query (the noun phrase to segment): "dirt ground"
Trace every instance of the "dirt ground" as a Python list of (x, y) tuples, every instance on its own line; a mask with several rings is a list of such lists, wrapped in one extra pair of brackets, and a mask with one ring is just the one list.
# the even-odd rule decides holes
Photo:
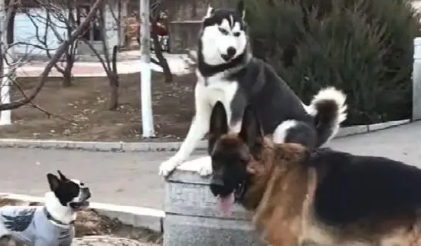
[[(156, 138), (142, 140), (141, 125), (139, 74), (120, 75), (119, 98), (120, 102), (118, 110), (114, 111), (107, 110), (109, 88), (107, 78), (75, 78), (72, 88), (62, 88), (60, 84), (60, 78), (49, 78), (45, 86), (35, 100), (34, 104), (44, 110), (44, 112), (31, 105), (26, 105), (11, 112), (14, 125), (0, 127), (0, 138), (49, 139), (59, 139), (89, 141), (164, 141), (178, 140), (185, 137), (194, 112), (194, 99), (193, 90), (196, 80), (194, 74), (179, 76), (174, 76), (174, 81), (169, 84), (165, 83), (161, 74), (153, 74), (153, 109)], [(37, 78), (18, 78), (17, 84), (28, 94), (37, 82)], [(21, 97), (21, 91), (14, 87), (11, 99)]]
[[(143, 228), (139, 228), (123, 224), (117, 220), (111, 220), (110, 218), (100, 215), (92, 209), (88, 209), (83, 211), (78, 212), (77, 218), (75, 222), (75, 227), (76, 237), (79, 238), (94, 236), (106, 236), (131, 240), (142, 243), (146, 246), (157, 246), (162, 245), (162, 234)], [(25, 201), (0, 197), (0, 207), (8, 205), (17, 206), (42, 206), (42, 204), (40, 203)]]

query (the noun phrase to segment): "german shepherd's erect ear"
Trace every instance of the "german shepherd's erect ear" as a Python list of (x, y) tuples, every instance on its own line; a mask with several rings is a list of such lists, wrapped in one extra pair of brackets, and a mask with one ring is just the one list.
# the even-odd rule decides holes
[(222, 102), (218, 101), (214, 106), (211, 114), (210, 121), (209, 135), (208, 142), (208, 152), (210, 155), (212, 151), (217, 140), (223, 135), (227, 133), (229, 129), (227, 115), (225, 108)]
[(249, 105), (245, 109), (242, 122), (242, 126), (241, 130), (239, 134), (239, 138), (248, 146), (250, 153), (256, 160), (260, 159), (261, 150), (263, 146), (264, 136), (261, 127), (260, 120), (258, 116), (256, 111)]

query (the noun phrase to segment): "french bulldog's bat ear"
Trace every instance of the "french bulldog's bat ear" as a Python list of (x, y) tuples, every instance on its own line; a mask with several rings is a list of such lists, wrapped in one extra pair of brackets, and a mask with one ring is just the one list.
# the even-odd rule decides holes
[(68, 180), (68, 178), (63, 174), (62, 173), (59, 169), (58, 171), (57, 171), (61, 180), (64, 181)]
[(47, 177), (50, 187), (50, 190), (54, 192), (59, 186), (60, 185), (60, 181), (58, 177), (56, 175), (49, 173), (48, 172)]

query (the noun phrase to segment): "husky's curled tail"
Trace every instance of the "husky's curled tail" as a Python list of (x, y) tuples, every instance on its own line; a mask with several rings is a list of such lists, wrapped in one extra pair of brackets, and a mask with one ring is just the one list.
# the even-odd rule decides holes
[(309, 106), (304, 105), (307, 112), (314, 117), (314, 120), (317, 133), (317, 138), (318, 146), (320, 146), (327, 142), (332, 138), (333, 138), (338, 131), (341, 123), (346, 119), (347, 115), (346, 111), (348, 106), (345, 103), (346, 99), (346, 95), (342, 92), (338, 90), (333, 87), (328, 87), (319, 91), (313, 98)]

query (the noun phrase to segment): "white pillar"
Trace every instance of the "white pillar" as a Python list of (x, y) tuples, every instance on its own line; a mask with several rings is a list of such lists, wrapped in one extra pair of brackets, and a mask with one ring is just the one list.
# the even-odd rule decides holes
[(413, 97), (412, 116), (412, 120), (420, 120), (421, 118), (421, 37), (418, 37), (414, 39), (414, 52), (413, 59), (414, 57), (413, 66), (413, 74), (412, 78), (413, 88)]
[(152, 104), (151, 89), (151, 78), (150, 49), (150, 31), (149, 6), (150, 8), (149, 0), (140, 0), (140, 11), (141, 31), (140, 36), (141, 43), (140, 47), (141, 55), (140, 69), (141, 73), (141, 101), (142, 119), (142, 123), (143, 137), (146, 138), (154, 137), (155, 136), (153, 120)]
[[(0, 97), (1, 104), (6, 104), (10, 103), (10, 88), (11, 82), (8, 76), (4, 76), (9, 74), (10, 70), (7, 64), (6, 60), (8, 55), (5, 53), (7, 46), (7, 26), (5, 26), (6, 22), (6, 13), (5, 0), (0, 0), (0, 26), (1, 46), (3, 58), (3, 76), (1, 80)], [(11, 110), (0, 111), (0, 125), (11, 125)], [(11, 53), (11, 50), (7, 51)]]

